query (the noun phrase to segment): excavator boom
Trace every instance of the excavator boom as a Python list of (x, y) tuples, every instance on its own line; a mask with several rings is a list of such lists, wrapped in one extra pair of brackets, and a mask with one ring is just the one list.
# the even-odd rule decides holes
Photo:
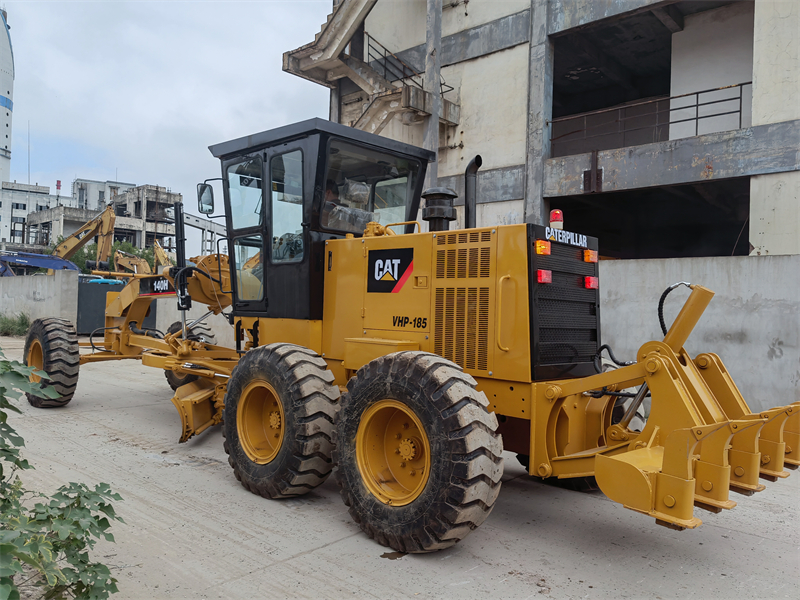
[[(111, 253), (115, 220), (116, 215), (113, 208), (110, 204), (102, 213), (82, 226), (70, 236), (58, 244), (51, 255), (68, 260), (81, 248), (96, 236), (98, 240), (97, 254), (96, 259), (98, 263), (108, 261)], [(52, 268), (47, 274), (53, 274)]]

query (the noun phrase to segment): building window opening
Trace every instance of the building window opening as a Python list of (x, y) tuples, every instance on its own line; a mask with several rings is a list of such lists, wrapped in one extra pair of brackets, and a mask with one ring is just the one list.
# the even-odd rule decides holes
[(615, 259), (637, 259), (722, 256), (741, 256), (750, 254), (749, 232), (750, 180), (747, 177), (713, 182), (641, 189), (633, 191), (593, 194), (550, 199), (550, 209), (562, 209), (565, 216), (563, 228), (599, 238), (600, 257)]

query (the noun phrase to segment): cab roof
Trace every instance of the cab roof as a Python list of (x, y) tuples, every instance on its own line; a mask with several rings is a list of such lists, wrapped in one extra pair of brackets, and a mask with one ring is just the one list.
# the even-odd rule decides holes
[(318, 118), (307, 120), (209, 146), (211, 152), (213, 156), (224, 160), (230, 157), (240, 155), (275, 145), (280, 142), (303, 137), (317, 133), (323, 133), (360, 143), (367, 144), (392, 153), (402, 154), (416, 158), (424, 162), (430, 162), (435, 160), (435, 154), (430, 151), (411, 145)]

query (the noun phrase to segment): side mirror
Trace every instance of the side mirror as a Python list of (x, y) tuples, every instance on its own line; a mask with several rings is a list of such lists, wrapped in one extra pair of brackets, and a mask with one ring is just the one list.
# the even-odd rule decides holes
[(207, 215), (214, 213), (214, 205), (213, 190), (211, 185), (204, 183), (197, 184), (198, 210), (201, 214)]

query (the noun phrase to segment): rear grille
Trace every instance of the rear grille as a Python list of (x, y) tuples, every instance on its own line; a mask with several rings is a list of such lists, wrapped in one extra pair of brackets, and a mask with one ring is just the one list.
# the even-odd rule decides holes
[(491, 230), (457, 232), (448, 234), (437, 233), (435, 255), (433, 342), (435, 352), (465, 369), (480, 371), (489, 371), (489, 329), (490, 319), (489, 308), (492, 289), (491, 285), (493, 250)]
[[(529, 237), (530, 249), (532, 309), (531, 329), (532, 351), (532, 369), (535, 380), (586, 375), (594, 373), (593, 358), (599, 346), (599, 291), (584, 288), (584, 277), (598, 275), (598, 264), (584, 261), (583, 248), (551, 241), (551, 255), (536, 255), (534, 247), (535, 239), (546, 239), (544, 227), (532, 226)], [(552, 284), (538, 284), (536, 274), (539, 269), (550, 270), (552, 274)], [(597, 250), (597, 239), (588, 238), (589, 249)]]

